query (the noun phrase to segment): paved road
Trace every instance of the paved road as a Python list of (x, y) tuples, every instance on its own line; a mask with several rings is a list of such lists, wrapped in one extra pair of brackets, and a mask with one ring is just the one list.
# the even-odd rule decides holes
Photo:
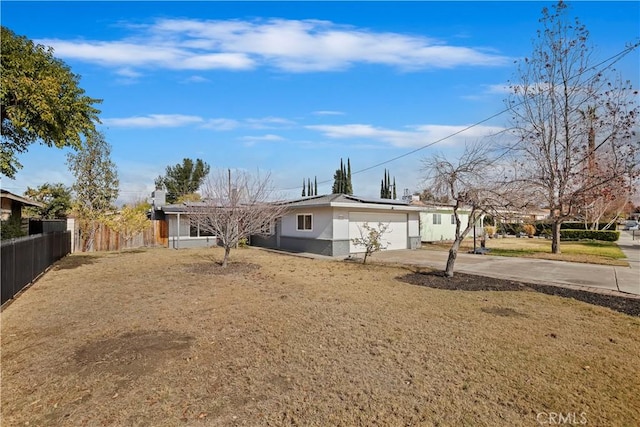
[[(618, 244), (627, 257), (630, 267), (619, 267), (557, 261), (512, 257), (505, 257), (459, 253), (457, 258), (455, 271), (524, 282), (566, 286), (613, 294), (622, 294), (640, 298), (640, 232), (636, 232), (635, 241), (630, 231), (622, 231)], [(448, 255), (447, 251), (423, 250), (380, 251), (372, 255), (372, 260), (444, 269)]]

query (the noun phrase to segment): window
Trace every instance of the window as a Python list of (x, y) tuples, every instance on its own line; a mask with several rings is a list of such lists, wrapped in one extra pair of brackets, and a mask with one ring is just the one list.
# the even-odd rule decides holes
[(434, 213), (433, 216), (433, 224), (441, 224), (441, 214), (437, 213)]
[(456, 224), (455, 216), (453, 213), (451, 216), (451, 224), (454, 225)]
[(312, 230), (312, 214), (300, 214), (298, 215), (297, 216), (297, 230)]
[(198, 223), (191, 223), (190, 228), (190, 232), (189, 236), (192, 237), (211, 237), (215, 235), (210, 231), (205, 229)]

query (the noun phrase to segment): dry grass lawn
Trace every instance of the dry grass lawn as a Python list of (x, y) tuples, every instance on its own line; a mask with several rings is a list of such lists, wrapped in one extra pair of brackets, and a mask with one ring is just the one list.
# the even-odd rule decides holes
[(409, 272), (403, 268), (309, 259), (251, 249), (233, 251), (229, 274), (222, 274), (212, 260), (222, 258), (219, 249), (185, 250), (152, 249), (93, 255), (74, 254), (62, 260), (38, 282), (2, 311), (1, 426), (285, 426), (535, 426), (538, 412), (570, 414), (595, 426), (632, 426), (640, 419), (640, 319), (587, 303), (534, 292), (488, 291), (451, 291), (411, 285), (396, 279)]
[[(523, 238), (508, 237), (506, 238), (486, 239), (486, 248), (490, 249), (490, 255), (522, 257), (543, 259), (620, 266), (629, 266), (628, 262), (624, 260), (626, 256), (615, 242), (593, 241), (564, 241), (560, 243), (561, 254), (552, 254), (551, 249), (551, 240), (535, 238)], [(422, 245), (424, 249), (436, 249), (449, 250), (451, 243), (447, 242), (439, 243)], [(463, 250), (473, 250), (473, 238), (466, 238), (461, 246)], [(476, 242), (476, 246), (480, 248), (480, 238)]]

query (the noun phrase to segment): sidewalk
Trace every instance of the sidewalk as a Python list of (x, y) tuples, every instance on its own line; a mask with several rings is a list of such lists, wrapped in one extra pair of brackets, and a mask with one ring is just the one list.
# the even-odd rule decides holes
[[(455, 271), (459, 272), (503, 279), (576, 288), (603, 293), (640, 297), (640, 235), (636, 231), (636, 240), (632, 240), (631, 232), (621, 231), (619, 246), (627, 256), (630, 267), (620, 267), (526, 258), (477, 255), (459, 252), (456, 260)], [(448, 255), (448, 251), (424, 250), (402, 250), (377, 252), (372, 255), (372, 260), (385, 262), (444, 269)]]

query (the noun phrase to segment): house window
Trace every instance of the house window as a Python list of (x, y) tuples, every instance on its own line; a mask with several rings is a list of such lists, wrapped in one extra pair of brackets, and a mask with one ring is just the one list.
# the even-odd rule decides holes
[(211, 237), (215, 235), (211, 232), (212, 231), (207, 230), (198, 223), (191, 223), (190, 228), (190, 232), (189, 236), (192, 237)]
[(451, 224), (454, 225), (456, 224), (455, 216), (453, 213), (451, 216)]
[(298, 215), (297, 216), (297, 230), (312, 230), (312, 214), (300, 214)]
[(434, 213), (433, 216), (433, 223), (434, 225), (439, 224), (441, 224), (441, 214), (437, 213)]

